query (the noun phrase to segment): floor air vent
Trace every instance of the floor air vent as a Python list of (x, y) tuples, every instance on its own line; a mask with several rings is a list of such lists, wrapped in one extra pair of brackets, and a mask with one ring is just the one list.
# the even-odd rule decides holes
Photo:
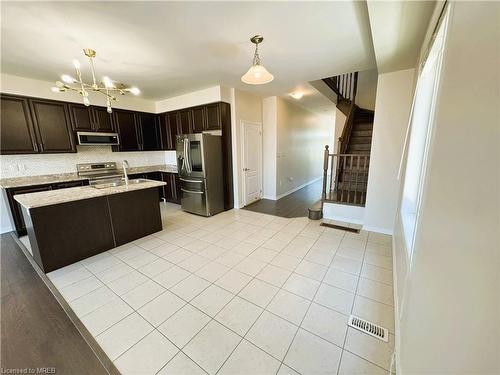
[(387, 329), (360, 318), (353, 315), (350, 315), (348, 322), (348, 326), (352, 327), (374, 337), (375, 337), (383, 341), (388, 342), (388, 331)]

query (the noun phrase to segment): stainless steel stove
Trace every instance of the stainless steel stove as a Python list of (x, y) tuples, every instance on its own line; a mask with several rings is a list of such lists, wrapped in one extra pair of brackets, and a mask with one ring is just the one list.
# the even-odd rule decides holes
[(102, 162), (100, 163), (89, 163), (77, 164), (77, 169), (78, 175), (84, 177), (89, 178), (90, 185), (94, 185), (112, 181), (121, 180), (124, 176), (123, 172), (117, 168), (116, 162)]

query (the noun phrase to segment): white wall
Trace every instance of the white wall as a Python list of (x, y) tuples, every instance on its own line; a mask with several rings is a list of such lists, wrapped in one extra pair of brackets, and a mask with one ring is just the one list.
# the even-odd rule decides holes
[(428, 162), (411, 266), (402, 240), (401, 221), (397, 219), (394, 247), (397, 275), (397, 301), (399, 313), (396, 324), (399, 328), (398, 361), (398, 374), (500, 374), (500, 292), (499, 194), (500, 104), (499, 81), (500, 4), (484, 2), (451, 2), (451, 12), (435, 115)]
[(323, 172), (323, 152), (326, 144), (332, 147), (334, 135), (334, 116), (322, 115), (311, 112), (284, 99), (277, 97), (277, 142), (276, 193), (277, 197), (283, 196), (321, 177)]
[(263, 98), (263, 179), (263, 198), (276, 200), (276, 177), (277, 133), (277, 97), (275, 96)]
[(358, 80), (356, 100), (356, 104), (362, 108), (367, 109), (374, 110), (375, 106), (377, 87), (378, 73), (376, 69), (361, 71), (358, 74)]
[(389, 234), (393, 233), (394, 225), (398, 203), (400, 182), (397, 177), (412, 103), (414, 87), (414, 69), (398, 71), (379, 75), (373, 129), (367, 195), (364, 217), (364, 229)]
[(262, 124), (262, 98), (253, 94), (241, 90), (233, 89), (233, 102), (234, 112), (232, 120), (233, 155), (233, 178), (235, 182), (235, 207), (241, 207), (243, 203), (243, 191), (242, 168), (245, 167), (241, 165), (241, 131), (240, 126), (242, 121), (257, 123)]
[(198, 105), (221, 101), (222, 99), (221, 86), (214, 86), (212, 87), (196, 91), (182, 95), (161, 100), (155, 103), (155, 113), (161, 113), (174, 110), (186, 108)]

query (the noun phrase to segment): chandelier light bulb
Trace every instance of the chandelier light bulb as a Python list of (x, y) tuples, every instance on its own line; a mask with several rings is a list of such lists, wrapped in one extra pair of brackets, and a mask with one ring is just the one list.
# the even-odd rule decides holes
[(140, 94), (140, 90), (136, 87), (133, 87), (128, 90), (134, 95), (138, 95)]
[(74, 78), (73, 78), (70, 76), (65, 74), (61, 76), (61, 78), (64, 82), (69, 83), (74, 83)]
[(129, 86), (122, 83), (113, 82), (108, 76), (102, 77), (102, 82), (97, 82), (94, 65), (94, 60), (96, 55), (96, 51), (92, 49), (86, 48), (83, 51), (88, 60), (92, 77), (92, 82), (85, 82), (82, 76), (80, 63), (78, 59), (73, 59), (72, 62), (75, 69), (76, 78), (66, 74), (62, 75), (60, 81), (56, 81), (55, 86), (50, 89), (54, 92), (63, 92), (70, 91), (75, 92), (82, 96), (83, 103), (86, 107), (90, 105), (89, 93), (97, 93), (106, 96), (106, 108), (108, 113), (112, 112), (111, 102), (117, 100), (115, 95), (119, 94), (124, 95), (130, 93), (134, 95), (140, 94), (140, 90), (137, 87), (127, 88)]
[(112, 81), (109, 77), (105, 76), (103, 78), (103, 82), (106, 88), (113, 88), (114, 86)]

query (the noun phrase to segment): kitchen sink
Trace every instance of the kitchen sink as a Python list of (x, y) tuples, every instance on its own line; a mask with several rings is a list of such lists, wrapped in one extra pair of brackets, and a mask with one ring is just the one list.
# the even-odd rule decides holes
[[(92, 188), (93, 187), (97, 189), (101, 189), (115, 187), (127, 185), (126, 184), (124, 179), (118, 179), (120, 180), (115, 180), (103, 182), (99, 182), (95, 184), (92, 184)], [(149, 181), (148, 179), (140, 178), (136, 179), (130, 179), (128, 182), (129, 185), (144, 183)]]

